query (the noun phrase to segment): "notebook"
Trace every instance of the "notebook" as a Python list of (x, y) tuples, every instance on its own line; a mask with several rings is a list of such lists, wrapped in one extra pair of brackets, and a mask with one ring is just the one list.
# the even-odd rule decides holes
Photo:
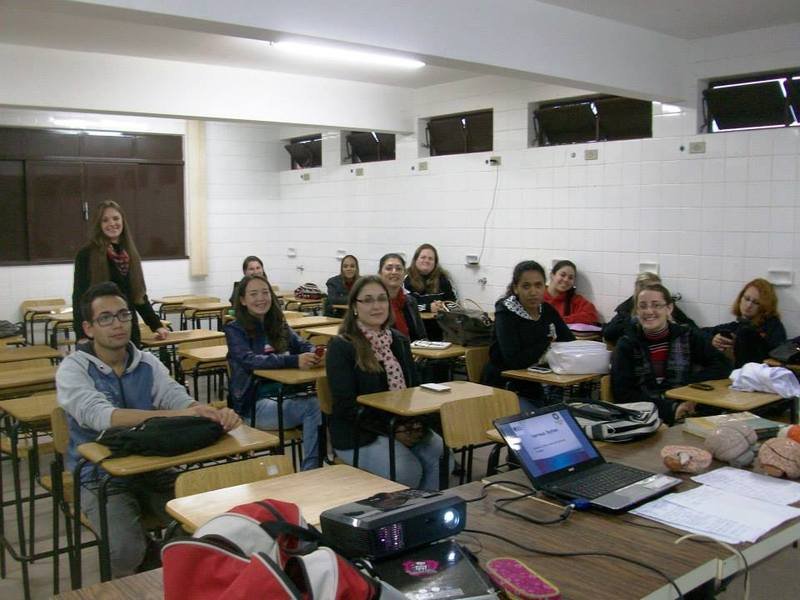
[(579, 498), (588, 500), (592, 506), (615, 512), (624, 511), (663, 493), (679, 484), (681, 480), (673, 477), (605, 461), (578, 424), (566, 405), (556, 404), (531, 413), (526, 413), (496, 420), (495, 425), (536, 489), (548, 494), (569, 500)]

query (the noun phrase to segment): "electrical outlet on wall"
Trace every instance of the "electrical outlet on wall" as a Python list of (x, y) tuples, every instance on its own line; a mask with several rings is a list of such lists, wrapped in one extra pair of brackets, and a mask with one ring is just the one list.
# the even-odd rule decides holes
[(479, 255), (469, 254), (465, 256), (465, 264), (469, 266), (478, 266), (479, 264)]

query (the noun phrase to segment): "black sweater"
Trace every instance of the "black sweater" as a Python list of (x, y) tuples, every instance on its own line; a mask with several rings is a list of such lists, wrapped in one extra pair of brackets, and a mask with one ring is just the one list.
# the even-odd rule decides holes
[(430, 311), (430, 304), (435, 301), (456, 301), (456, 296), (450, 281), (443, 273), (439, 279), (439, 293), (428, 293), (424, 288), (420, 290), (414, 289), (411, 283), (410, 276), (406, 276), (404, 282), (404, 286), (408, 293), (415, 298), (421, 310), (426, 311)]
[[(123, 276), (119, 271), (113, 261), (109, 260), (109, 272), (111, 281), (117, 285), (134, 311), (131, 335), (132, 341), (139, 347), (140, 337), (136, 312), (138, 312), (151, 330), (155, 331), (162, 326), (161, 322), (146, 296), (142, 304), (134, 304), (131, 294), (130, 280), (128, 276)], [(76, 256), (74, 266), (74, 280), (72, 300), (73, 310), (73, 326), (78, 339), (84, 337), (82, 326), (83, 316), (80, 309), (80, 299), (91, 285), (91, 275), (90, 271), (92, 244), (82, 247)]]
[[(357, 367), (355, 349), (352, 343), (340, 336), (336, 336), (329, 343), (326, 359), (326, 371), (333, 402), (333, 410), (330, 421), (331, 442), (335, 449), (353, 449), (355, 445), (354, 425), (359, 406), (356, 400), (359, 395), (388, 391), (388, 382), (385, 372), (374, 373), (361, 370)], [(364, 411), (359, 422), (359, 446), (364, 446), (374, 441), (378, 434), (388, 434), (388, 425), (391, 417), (389, 413), (363, 406)], [(393, 338), (391, 348), (403, 371), (407, 387), (417, 386), (420, 382), (412, 357), (409, 340), (399, 331), (391, 329)]]
[(730, 333), (736, 336), (734, 347), (735, 364), (737, 368), (748, 362), (761, 362), (768, 357), (770, 351), (787, 340), (787, 336), (784, 326), (779, 318), (774, 316), (767, 319), (758, 328), (746, 319), (742, 319), (702, 329), (710, 342), (717, 333)]

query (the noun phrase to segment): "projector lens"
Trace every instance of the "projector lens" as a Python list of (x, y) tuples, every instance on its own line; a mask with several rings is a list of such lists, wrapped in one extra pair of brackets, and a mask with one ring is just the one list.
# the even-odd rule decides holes
[(458, 512), (451, 509), (445, 510), (442, 515), (442, 521), (444, 526), (448, 529), (453, 529), (457, 528), (460, 522), (460, 516)]

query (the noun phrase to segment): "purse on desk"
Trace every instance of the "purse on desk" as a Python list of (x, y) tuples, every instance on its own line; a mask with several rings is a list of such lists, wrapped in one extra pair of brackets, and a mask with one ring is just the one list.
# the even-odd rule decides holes
[(444, 310), (440, 310), (436, 315), (436, 321), (442, 330), (444, 340), (464, 346), (481, 346), (490, 345), (494, 324), (488, 314), (475, 302), (469, 301), (476, 305), (477, 309), (467, 309), (462, 305), (455, 302), (446, 302)]
[(774, 359), (786, 364), (800, 364), (800, 338), (794, 338), (794, 339), (786, 341), (769, 352), (769, 356)]

